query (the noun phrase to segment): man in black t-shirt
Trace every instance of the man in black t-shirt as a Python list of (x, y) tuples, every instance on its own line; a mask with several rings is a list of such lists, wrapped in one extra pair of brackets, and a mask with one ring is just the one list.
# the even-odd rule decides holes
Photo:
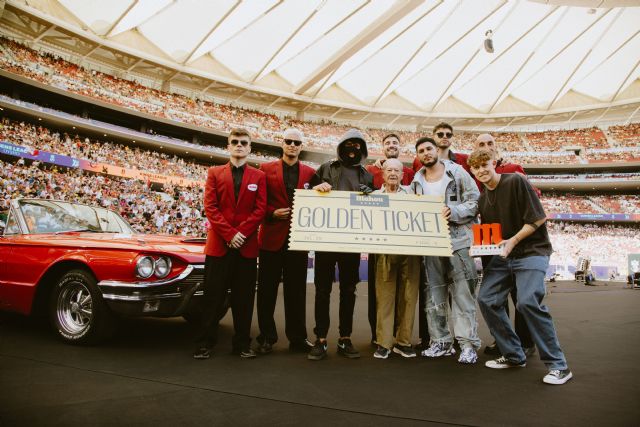
[(472, 172), (485, 189), (478, 201), (482, 224), (500, 224), (502, 229), (502, 254), (494, 256), (485, 268), (478, 299), (480, 309), (502, 355), (497, 359), (486, 362), (485, 367), (500, 369), (526, 366), (526, 359), (521, 343), (510, 322), (505, 307), (509, 293), (515, 285), (518, 292), (517, 309), (523, 316), (529, 328), (542, 360), (550, 371), (543, 379), (544, 383), (558, 385), (566, 383), (572, 376), (559, 343), (551, 315), (543, 300), (545, 293), (544, 279), (552, 249), (545, 223), (546, 215), (536, 193), (525, 177), (518, 174), (499, 174), (495, 171), (496, 161), (491, 151), (475, 150), (468, 159)]

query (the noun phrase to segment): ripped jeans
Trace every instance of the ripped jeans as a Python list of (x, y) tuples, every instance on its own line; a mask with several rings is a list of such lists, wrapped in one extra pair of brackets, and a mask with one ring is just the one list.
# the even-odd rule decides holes
[(452, 344), (453, 340), (449, 326), (448, 294), (451, 293), (451, 316), (453, 324), (453, 332), (461, 348), (472, 347), (477, 350), (482, 345), (477, 331), (476, 300), (476, 292), (478, 281), (474, 260), (470, 257), (468, 248), (463, 248), (453, 252), (453, 257), (425, 257), (425, 262), (427, 274), (426, 301), (426, 314), (432, 343), (441, 343)]

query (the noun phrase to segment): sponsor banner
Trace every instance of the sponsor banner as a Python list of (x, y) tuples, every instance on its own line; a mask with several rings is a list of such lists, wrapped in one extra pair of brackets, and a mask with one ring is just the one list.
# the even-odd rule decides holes
[(636, 222), (640, 221), (640, 214), (587, 214), (565, 213), (559, 214), (552, 214), (548, 215), (548, 219), (561, 220), (586, 221), (613, 221), (632, 222)]
[(296, 189), (294, 199), (290, 243), (289, 249), (337, 252), (420, 255), (437, 256), (451, 256), (452, 252), (448, 226), (441, 213), (443, 206), (442, 198), (403, 194), (377, 194), (365, 195), (353, 192), (335, 191), (323, 193), (312, 190), (302, 190)]
[(57, 165), (70, 168), (78, 168), (93, 172), (106, 174), (120, 177), (138, 179), (144, 181), (149, 181), (157, 183), (184, 186), (199, 187), (203, 187), (206, 182), (193, 180), (181, 177), (158, 174), (135, 169), (131, 169), (102, 163), (94, 162), (84, 159), (79, 159), (63, 155), (37, 150), (15, 145), (5, 142), (0, 142), (0, 154), (15, 156)]
[(0, 154), (15, 156), (24, 158), (71, 168), (80, 168), (80, 159), (39, 150), (15, 145), (5, 142), (0, 142)]

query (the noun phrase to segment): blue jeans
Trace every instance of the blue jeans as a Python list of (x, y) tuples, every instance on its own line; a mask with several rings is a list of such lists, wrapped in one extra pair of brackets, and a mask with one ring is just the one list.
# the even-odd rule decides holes
[(477, 349), (482, 345), (477, 332), (476, 297), (477, 277), (475, 263), (469, 255), (469, 248), (463, 248), (453, 252), (453, 257), (425, 257), (425, 262), (427, 275), (426, 298), (426, 312), (431, 342), (449, 344), (453, 342), (448, 320), (448, 294), (451, 293), (451, 314), (453, 325), (453, 331), (461, 348), (470, 347)]
[(529, 329), (533, 340), (538, 349), (542, 360), (549, 369), (567, 369), (566, 359), (560, 346), (552, 318), (547, 307), (543, 302), (545, 294), (544, 278), (549, 262), (549, 256), (533, 256), (516, 259), (494, 256), (485, 269), (478, 299), (479, 306), (491, 333), (494, 337), (501, 353), (505, 358), (514, 363), (524, 363), (526, 359), (521, 343), (511, 324), (506, 310), (507, 298), (511, 289), (515, 285), (517, 292), (517, 298), (516, 309), (522, 314)]

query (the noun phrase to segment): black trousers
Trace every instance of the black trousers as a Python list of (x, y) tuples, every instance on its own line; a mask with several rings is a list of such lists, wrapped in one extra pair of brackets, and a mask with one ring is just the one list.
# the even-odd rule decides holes
[[(520, 340), (523, 348), (530, 348), (534, 346), (533, 340), (531, 336), (531, 333), (522, 314), (517, 309), (515, 312), (514, 329)], [(511, 298), (515, 307), (517, 303), (517, 290), (514, 282), (511, 287), (511, 293), (510, 291)], [(481, 259), (483, 268), (487, 265), (491, 259), (491, 256), (483, 256)], [(507, 302), (505, 308), (508, 317), (509, 315), (509, 306)]]
[(302, 343), (307, 338), (306, 325), (306, 288), (308, 251), (288, 251), (286, 243), (280, 251), (275, 251), (260, 250), (260, 266), (258, 274), (257, 312), (260, 331), (257, 342), (273, 344), (279, 340), (274, 319), (274, 315), (279, 285), (282, 279), (285, 314), (285, 333), (290, 343)]
[(202, 308), (202, 320), (199, 332), (197, 336), (197, 344), (201, 347), (212, 347), (217, 344), (218, 332), (218, 315), (223, 308), (227, 292), (230, 288), (231, 307), (234, 327), (234, 335), (232, 339), (232, 347), (234, 352), (248, 349), (251, 341), (250, 333), (254, 304), (257, 262), (255, 258), (243, 258), (237, 250), (229, 249), (228, 253), (221, 257), (206, 256)]
[(327, 252), (316, 252), (314, 269), (316, 293), (315, 304), (315, 318), (316, 324), (314, 332), (318, 338), (327, 338), (330, 322), (330, 296), (335, 276), (335, 266), (338, 265), (339, 271), (340, 293), (339, 320), (339, 332), (341, 337), (349, 337), (352, 332), (356, 285), (359, 280), (359, 274), (360, 254)]
[(371, 330), (371, 342), (376, 342), (377, 320), (377, 311), (376, 294), (375, 285), (376, 277), (375, 279), (376, 265), (376, 254), (368, 254), (368, 318)]

